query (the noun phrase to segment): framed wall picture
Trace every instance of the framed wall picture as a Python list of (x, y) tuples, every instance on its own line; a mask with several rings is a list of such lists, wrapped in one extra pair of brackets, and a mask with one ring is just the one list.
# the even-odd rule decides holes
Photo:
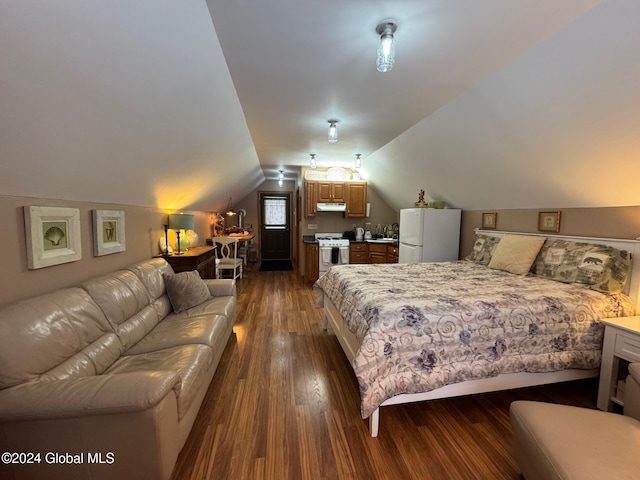
[(481, 228), (484, 229), (496, 229), (497, 219), (497, 212), (483, 212), (482, 215), (482, 224)]
[(553, 232), (557, 233), (560, 229), (561, 215), (561, 211), (540, 211), (538, 214), (538, 231), (545, 232)]
[(101, 210), (93, 210), (94, 238), (94, 256), (101, 256), (121, 252), (126, 250), (125, 226), (125, 215), (124, 211)]
[(81, 248), (80, 211), (76, 208), (25, 206), (24, 210), (27, 247), (27, 261), (29, 269), (36, 269), (80, 260), (82, 256)]

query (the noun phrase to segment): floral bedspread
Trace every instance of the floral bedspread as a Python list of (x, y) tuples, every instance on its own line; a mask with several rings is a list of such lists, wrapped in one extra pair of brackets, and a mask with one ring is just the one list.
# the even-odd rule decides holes
[(322, 306), (325, 291), (362, 345), (352, 363), (360, 388), (362, 417), (366, 418), (385, 400), (398, 394), (426, 392), (450, 384), (515, 372), (548, 372), (572, 368), (592, 369), (600, 366), (603, 331), (599, 319), (633, 314), (634, 306), (626, 295), (607, 295), (585, 288), (533, 276), (519, 276), (466, 261), (455, 262), (411, 264), (349, 265), (333, 267), (315, 283), (313, 292), (317, 308)]

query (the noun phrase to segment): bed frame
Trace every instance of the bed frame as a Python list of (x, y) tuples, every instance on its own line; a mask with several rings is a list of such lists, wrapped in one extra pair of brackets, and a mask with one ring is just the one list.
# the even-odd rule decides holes
[[(414, 394), (400, 394), (384, 401), (380, 406), (385, 406), (430, 400), (441, 399), (473, 394), (533, 386), (594, 377), (599, 376), (599, 369), (586, 370), (570, 369), (556, 372), (540, 373), (522, 373), (504, 374), (490, 378), (463, 382), (446, 386), (426, 392)], [(631, 275), (625, 291), (632, 299), (636, 306), (636, 310), (640, 312), (640, 261), (635, 261), (636, 255), (640, 254), (640, 240), (552, 235), (556, 238), (580, 242), (606, 245), (631, 252), (632, 258)], [(361, 343), (357, 338), (348, 328), (337, 308), (325, 294), (324, 299), (324, 328), (331, 327), (350, 363), (352, 363)], [(499, 237), (505, 234), (530, 235), (549, 237), (549, 235), (533, 233), (525, 233), (475, 229), (476, 233)], [(372, 438), (378, 435), (379, 427), (380, 407), (369, 418), (369, 428)]]

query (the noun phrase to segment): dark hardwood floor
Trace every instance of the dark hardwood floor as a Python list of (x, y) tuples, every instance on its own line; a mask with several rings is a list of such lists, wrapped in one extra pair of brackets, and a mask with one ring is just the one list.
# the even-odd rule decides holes
[(379, 437), (370, 438), (366, 422), (360, 418), (358, 389), (353, 373), (334, 335), (322, 329), (322, 311), (314, 308), (310, 287), (303, 284), (297, 272), (262, 272), (254, 265), (238, 283), (237, 323), (189, 438), (179, 457), (173, 476), (174, 480), (191, 479), (463, 479), (520, 479), (519, 471), (511, 451), (512, 432), (508, 412), (510, 403), (517, 399), (538, 400), (596, 408), (597, 379), (398, 406), (382, 407)]

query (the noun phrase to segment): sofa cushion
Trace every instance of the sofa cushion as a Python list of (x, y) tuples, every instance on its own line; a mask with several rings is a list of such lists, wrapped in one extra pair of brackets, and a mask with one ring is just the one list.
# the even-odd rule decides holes
[(194, 344), (190, 345), (177, 346), (151, 352), (132, 355), (122, 357), (104, 373), (113, 374), (150, 371), (166, 371), (178, 373), (181, 381), (179, 390), (174, 389), (178, 396), (178, 419), (182, 418), (198, 395), (202, 388), (207, 389), (209, 384), (210, 369), (213, 359), (212, 349), (205, 345)]
[[(0, 307), (0, 389), (37, 379), (60, 366), (48, 379), (63, 378), (70, 376), (85, 376), (99, 374), (119, 357), (122, 350), (119, 340), (114, 339), (110, 324), (101, 310), (86, 292), (79, 288), (69, 288)], [(93, 361), (99, 357), (99, 361)]]
[(194, 271), (187, 271), (176, 274), (164, 274), (165, 287), (174, 312), (178, 313), (201, 304), (210, 298), (211, 295), (207, 286), (200, 276), (198, 272)]
[(81, 287), (87, 291), (92, 298), (100, 307), (111, 324), (126, 350), (143, 338), (145, 334), (152, 330), (159, 321), (158, 313), (150, 304), (149, 294), (143, 284), (133, 272), (126, 270), (122, 270), (113, 273), (92, 279), (83, 283)]
[(236, 313), (236, 297), (228, 296), (222, 297), (213, 297), (199, 305), (191, 308), (178, 314), (171, 314), (167, 316), (166, 320), (174, 319), (178, 319), (186, 317), (194, 317), (206, 315), (223, 315), (227, 317), (231, 323), (235, 323)]
[(179, 320), (168, 318), (162, 321), (138, 343), (125, 353), (125, 355), (135, 355), (141, 353), (146, 353), (176, 346), (192, 344), (206, 344), (215, 350), (224, 349), (229, 335), (224, 331), (229, 328), (227, 318), (220, 315), (209, 315), (205, 316), (186, 317)]
[(151, 303), (158, 313), (161, 320), (173, 310), (167, 295), (163, 275), (166, 274), (173, 274), (174, 272), (171, 266), (162, 258), (155, 258), (140, 262), (129, 267), (128, 270), (132, 271), (140, 280), (145, 287), (150, 297)]

